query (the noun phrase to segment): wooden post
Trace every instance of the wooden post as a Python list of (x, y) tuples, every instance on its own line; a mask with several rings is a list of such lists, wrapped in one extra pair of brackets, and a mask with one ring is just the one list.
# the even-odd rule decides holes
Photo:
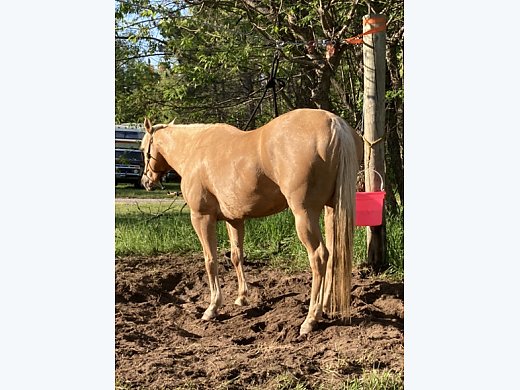
[[(364, 93), (363, 110), (364, 140), (365, 191), (370, 192), (380, 191), (381, 185), (381, 180), (374, 170), (380, 173), (384, 182), (385, 178), (385, 143), (384, 139), (385, 129), (385, 83), (386, 61), (385, 57), (386, 33), (384, 27), (386, 23), (386, 16), (377, 14), (363, 16), (363, 33), (376, 28), (375, 32), (363, 36)], [(383, 224), (379, 226), (367, 226), (367, 264), (374, 272), (379, 272), (387, 268), (388, 264), (386, 257), (386, 233), (385, 220), (383, 214)]]

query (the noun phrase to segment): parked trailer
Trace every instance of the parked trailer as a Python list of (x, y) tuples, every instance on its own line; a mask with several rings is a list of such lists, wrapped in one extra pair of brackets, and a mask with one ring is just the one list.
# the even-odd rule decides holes
[(124, 183), (134, 184), (135, 188), (140, 188), (141, 178), (144, 168), (144, 161), (140, 147), (141, 141), (144, 135), (144, 130), (140, 125), (132, 124), (115, 125), (115, 184)]

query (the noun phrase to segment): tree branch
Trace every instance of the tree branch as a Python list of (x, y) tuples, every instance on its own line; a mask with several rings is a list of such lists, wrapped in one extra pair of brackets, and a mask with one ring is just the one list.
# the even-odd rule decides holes
[[(155, 37), (149, 36), (135, 36), (136, 39), (140, 40), (149, 41), (153, 41), (158, 42), (164, 45), (166, 45), (169, 43), (165, 40), (163, 40)], [(134, 38), (134, 36), (126, 36), (118, 35), (116, 34), (115, 38), (117, 39), (124, 40), (128, 40), (132, 38)]]

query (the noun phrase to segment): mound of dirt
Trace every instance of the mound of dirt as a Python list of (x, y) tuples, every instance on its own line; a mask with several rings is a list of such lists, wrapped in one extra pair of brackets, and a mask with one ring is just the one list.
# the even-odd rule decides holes
[(289, 375), (313, 388), (322, 385), (329, 388), (368, 370), (391, 370), (403, 375), (404, 370), (403, 361), (404, 350), (403, 327), (404, 321), (403, 284), (365, 277), (356, 271), (353, 279), (352, 319), (345, 324), (338, 320), (324, 319), (317, 330), (306, 336), (299, 336), (299, 328), (307, 313), (311, 281), (310, 272), (289, 274), (257, 265), (246, 264), (245, 270), (250, 294), (250, 306), (240, 307), (233, 304), (237, 291), (236, 276), (232, 265), (222, 260), (219, 271), (224, 302), (217, 319), (207, 322), (200, 320), (209, 300), (209, 289), (202, 256), (162, 256), (144, 258), (130, 257), (116, 258), (116, 305), (115, 309), (116, 349), (116, 381), (123, 388), (167, 389), (178, 388), (222, 388), (234, 389), (279, 387), (280, 378)]

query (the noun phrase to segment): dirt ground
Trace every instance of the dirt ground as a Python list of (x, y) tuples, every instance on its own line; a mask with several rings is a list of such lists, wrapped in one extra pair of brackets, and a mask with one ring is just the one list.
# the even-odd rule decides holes
[(224, 302), (216, 320), (203, 322), (201, 317), (209, 300), (209, 289), (202, 256), (174, 256), (116, 258), (116, 294), (115, 319), (116, 387), (127, 389), (223, 388), (232, 389), (256, 388), (267, 389), (281, 388), (281, 378), (292, 378), (310, 388), (332, 388), (348, 379), (373, 369), (388, 370), (404, 375), (404, 326), (403, 284), (364, 276), (361, 271), (355, 270), (353, 282), (352, 318), (346, 325), (337, 320), (325, 319), (317, 330), (306, 336), (299, 336), (299, 328), (307, 313), (311, 280), (310, 272), (291, 274), (256, 264), (246, 264), (245, 270), (250, 292), (250, 305), (246, 307), (235, 306), (237, 283), (235, 273), (229, 261), (222, 259), (219, 270)]

